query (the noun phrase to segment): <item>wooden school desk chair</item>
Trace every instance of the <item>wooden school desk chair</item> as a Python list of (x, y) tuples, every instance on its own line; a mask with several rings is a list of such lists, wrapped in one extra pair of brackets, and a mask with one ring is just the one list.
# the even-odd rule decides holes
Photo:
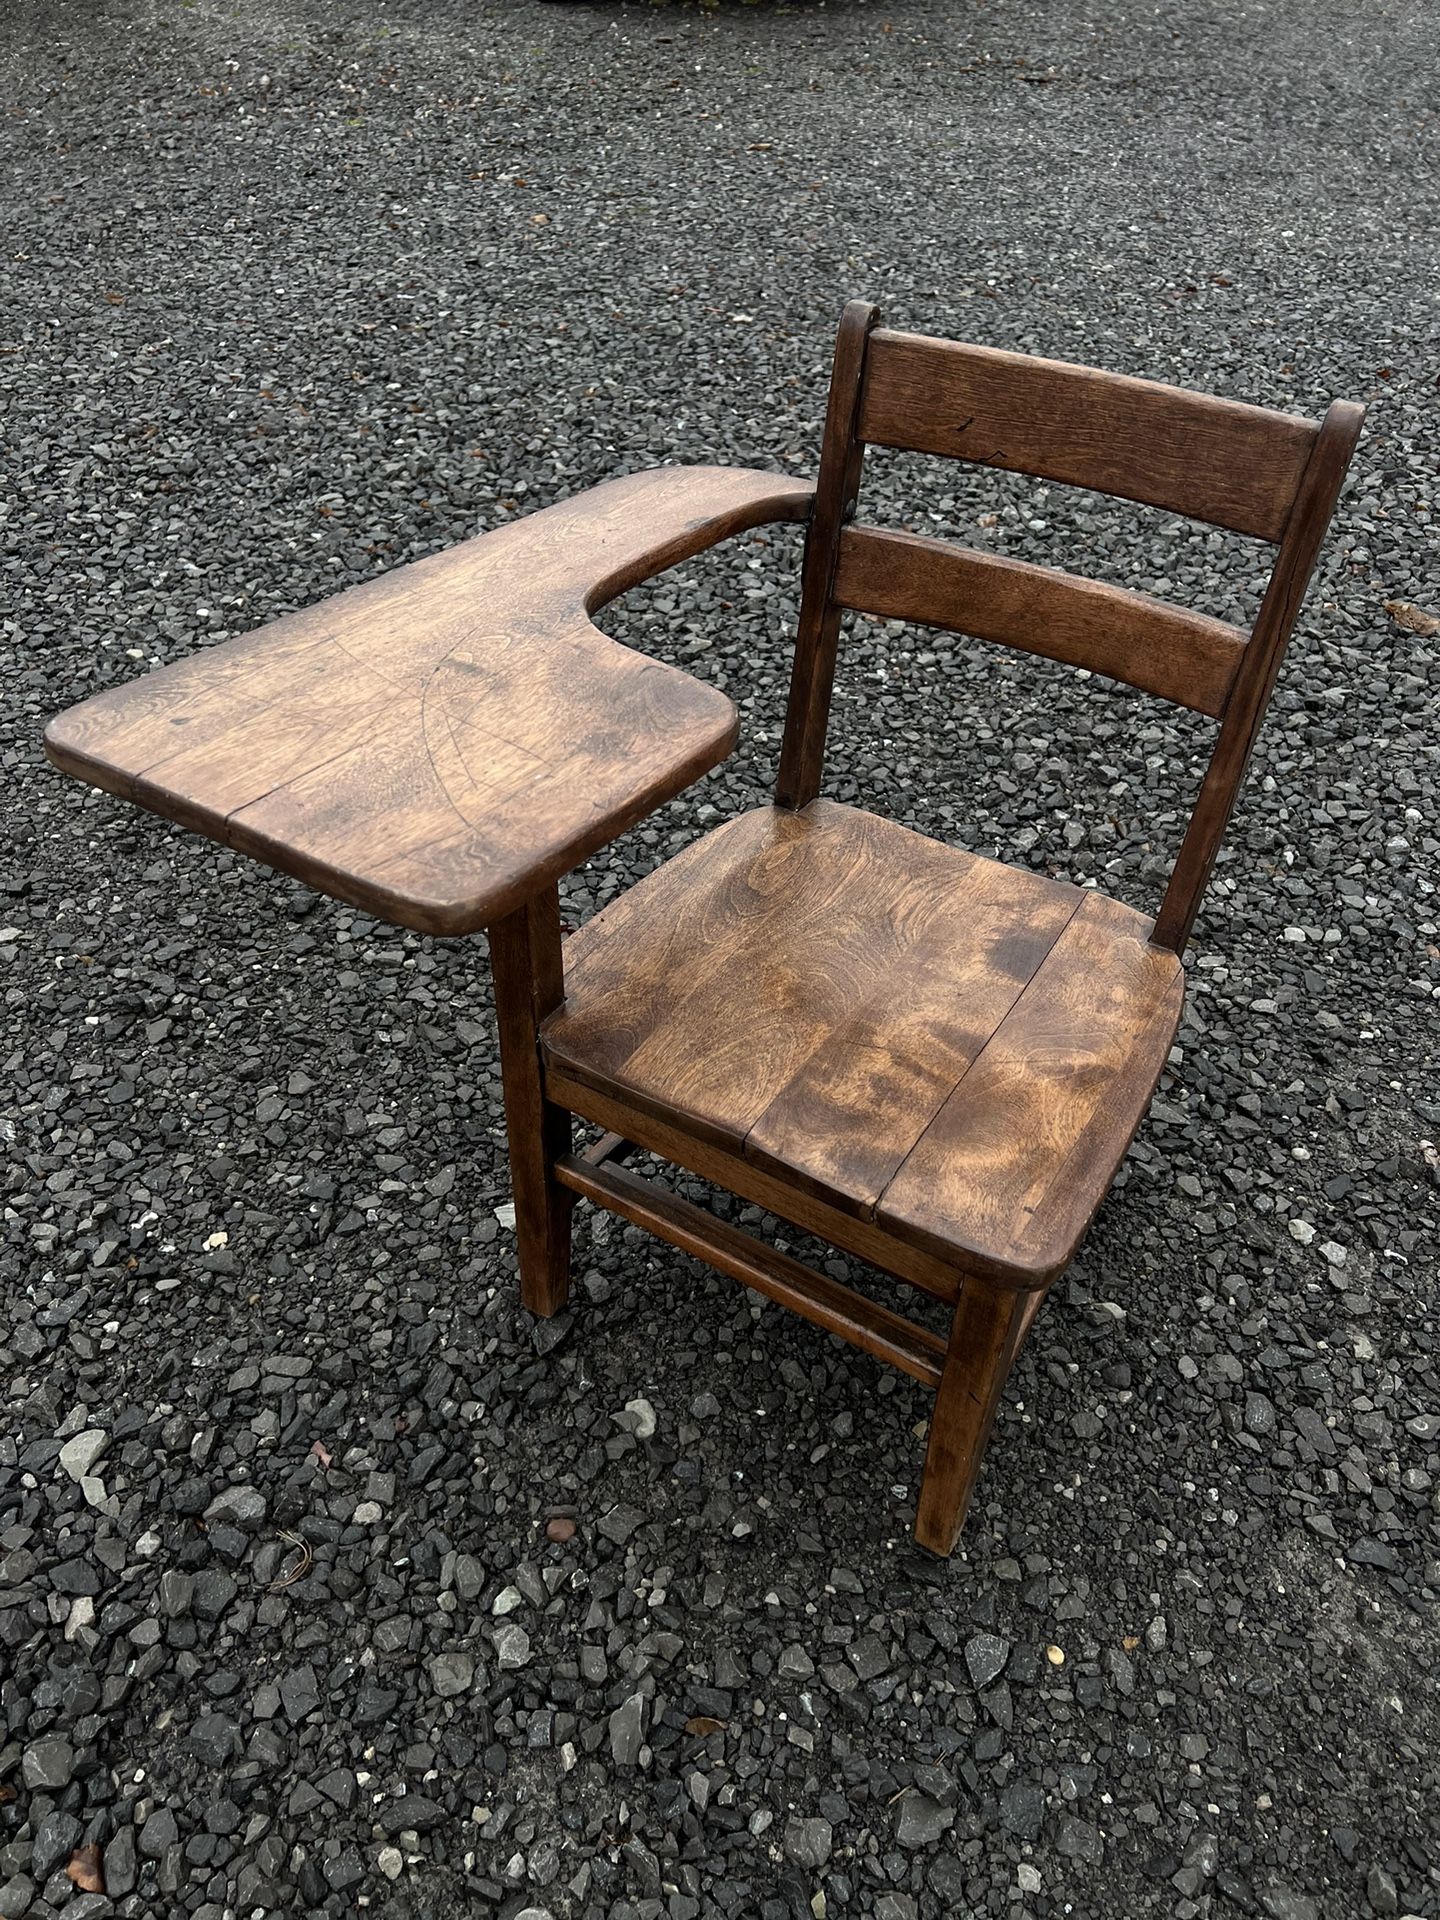
[[(45, 741), (54, 764), (396, 924), (438, 936), (490, 932), (523, 1302), (549, 1316), (567, 1301), (572, 1206), (583, 1195), (903, 1370), (936, 1391), (915, 1529), (922, 1546), (948, 1554), (961, 1527), (1003, 1383), (1045, 1293), (1073, 1256), (1150, 1101), (1180, 1016), (1186, 943), (1364, 414), (1342, 401), (1314, 422), (1100, 371), (881, 329), (875, 309), (857, 301), (842, 316), (816, 486), (740, 469), (665, 469), (622, 478), (85, 701), (51, 722)], [(953, 848), (821, 795), (825, 737), (843, 612), (938, 626), (1089, 669), (1214, 718), (1218, 736), (1158, 914)], [(601, 635), (588, 617), (620, 592), (731, 534), (778, 520), (809, 520), (797, 641), (776, 801), (707, 833), (561, 943), (556, 881), (730, 753), (738, 715), (723, 692)], [(1275, 544), (1277, 560), (1251, 632), (1111, 586), (855, 520), (867, 445), (957, 458), (1139, 501)], [(639, 1148), (705, 1178), (947, 1303), (948, 1340), (858, 1295), (621, 1164)], [(604, 1131), (584, 1152), (572, 1147), (572, 1115)]]

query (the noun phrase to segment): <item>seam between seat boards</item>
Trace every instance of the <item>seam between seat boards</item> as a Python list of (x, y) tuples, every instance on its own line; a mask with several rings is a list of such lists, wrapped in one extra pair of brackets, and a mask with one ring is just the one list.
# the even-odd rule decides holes
[[(1030, 988), (1036, 976), (1065, 935), (1090, 896), (1087, 890), (1077, 889), (1077, 898), (1073, 907), (1005, 1010), (950, 1087), (941, 1094), (928, 1119), (872, 1201), (859, 1203), (859, 1217), (878, 1223), (878, 1212), (889, 1189), (964, 1079), (989, 1047)], [(788, 1090), (797, 1075), (792, 1075), (751, 1124), (741, 1142), (741, 1153), (759, 1168), (766, 1169), (784, 1164), (774, 1157), (764, 1158), (751, 1151), (751, 1136), (766, 1116)], [(818, 1046), (802, 1063), (796, 1074), (805, 1070)], [(817, 1188), (824, 1182), (816, 1181)]]
[[(877, 1211), (876, 1216), (877, 1224), (884, 1224), (879, 1218), (879, 1212), (891, 1188), (903, 1172), (910, 1156), (907, 1154), (906, 1158), (897, 1169), (877, 1202)], [(1096, 898), (1109, 900), (1110, 896), (1101, 894), (1096, 890), (1091, 889), (1084, 891), (1080, 905), (1076, 911), (1076, 915), (1072, 915), (1060, 937), (1063, 937), (1078, 914), (1089, 901)], [(1139, 1124), (1144, 1118), (1150, 1100), (1153, 1096), (1154, 1090), (1164, 1069), (1165, 1062), (1162, 1058), (1157, 1068), (1155, 1076), (1145, 1102), (1141, 1107), (1140, 1118), (1134, 1131), (1138, 1131)], [(967, 1241), (956, 1241), (956, 1246), (958, 1251), (967, 1252), (976, 1257), (991, 1260), (995, 1257), (983, 1249), (974, 1247)], [(921, 1143), (937, 1122), (943, 1109), (943, 1105), (932, 1117), (931, 1121), (919, 1137), (910, 1152), (916, 1151)], [(1184, 972), (1177, 959), (1176, 964), (1176, 972), (1169, 985), (1169, 990), (1173, 991), (1177, 978), (1180, 984), (1182, 1005), (1183, 1008), (1184, 980)], [(980, 1060), (997, 1038), (1001, 1029), (998, 1026), (990, 1038), (971, 1063), (971, 1068), (978, 1064)], [(1108, 1187), (1098, 1195), (1094, 1207), (1090, 1210), (1089, 1220), (1093, 1219), (1108, 1191)], [(1068, 1166), (1073, 1159), (1078, 1143), (1076, 1141), (1060, 1163), (1061, 1167)], [(1031, 1206), (1023, 1210), (1028, 1218), (1033, 1218), (1037, 1209)], [(1024, 992), (1011, 1007), (1011, 1014), (1017, 1009), (1024, 997)], [(1034, 974), (1026, 986), (1025, 992), (1028, 992), (1034, 981)], [(957, 1088), (966, 1076), (962, 1075), (961, 1081), (957, 1081)], [(1001, 1028), (1006, 1023), (1002, 1021), (1000, 1024)], [(1053, 945), (1049, 952), (1055, 951)], [(1037, 967), (1036, 974), (1041, 970)], [(1058, 938), (1055, 945), (1059, 944)], [(928, 1231), (921, 1228), (922, 1232)], [(1007, 1014), (1007, 1020), (1011, 1016)]]

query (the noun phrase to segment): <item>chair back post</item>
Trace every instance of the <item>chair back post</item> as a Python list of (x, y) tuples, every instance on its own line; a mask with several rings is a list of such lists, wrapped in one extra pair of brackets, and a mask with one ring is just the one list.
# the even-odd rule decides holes
[(857, 299), (844, 308), (837, 337), (814, 507), (806, 540), (799, 621), (776, 793), (776, 805), (797, 811), (817, 797), (820, 787), (842, 609), (833, 601), (832, 590), (842, 528), (855, 511), (865, 450), (857, 430), (869, 339), (880, 318), (878, 307)]
[(1171, 874), (1151, 941), (1182, 955), (1201, 904), (1308, 585), (1363, 423), (1366, 408), (1353, 402), (1337, 401), (1328, 408), (1301, 478), (1281, 541), (1276, 564), (1225, 704), (1215, 748)]

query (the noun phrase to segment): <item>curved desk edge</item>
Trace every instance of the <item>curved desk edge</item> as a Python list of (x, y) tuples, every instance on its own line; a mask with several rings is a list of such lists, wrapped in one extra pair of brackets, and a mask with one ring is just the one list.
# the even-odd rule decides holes
[(721, 761), (733, 747), (738, 719), (725, 693), (600, 633), (589, 616), (621, 593), (730, 536), (770, 523), (805, 519), (813, 496), (810, 484), (754, 470), (696, 466), (627, 475), (86, 700), (50, 721), (44, 744), (54, 765), (401, 926), (452, 936), (492, 924)]

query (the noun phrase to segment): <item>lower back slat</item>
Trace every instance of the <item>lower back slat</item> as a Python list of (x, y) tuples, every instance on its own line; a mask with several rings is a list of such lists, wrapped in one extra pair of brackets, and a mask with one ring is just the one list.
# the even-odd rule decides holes
[(834, 591), (835, 600), (853, 611), (961, 632), (1099, 673), (1212, 717), (1220, 715), (1246, 644), (1242, 632), (1228, 624), (1125, 589), (917, 535), (853, 526), (842, 535)]

